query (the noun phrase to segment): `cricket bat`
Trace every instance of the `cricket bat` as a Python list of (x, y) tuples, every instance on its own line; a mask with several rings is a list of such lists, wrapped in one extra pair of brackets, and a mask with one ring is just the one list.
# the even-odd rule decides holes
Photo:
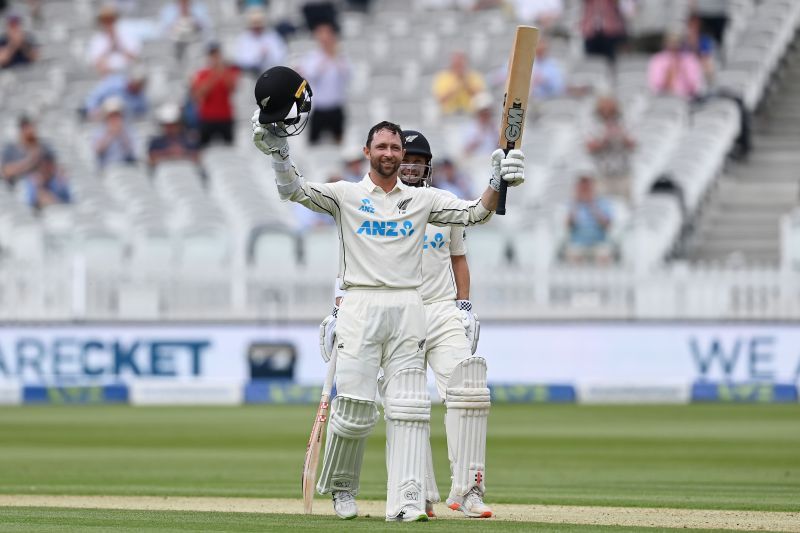
[[(500, 132), (499, 145), (506, 153), (521, 146), (521, 142), (526, 116), (533, 67), (539, 36), (539, 28), (528, 26), (517, 26), (515, 37), (508, 64), (509, 68), (506, 83)], [(503, 181), (500, 185), (500, 194), (496, 214), (504, 215), (506, 211), (507, 182)]]
[(335, 372), (337, 354), (335, 350), (328, 365), (327, 374), (323, 386), (320, 401), (307, 445), (301, 481), (305, 514), (311, 514), (316, 483), (319, 458), (322, 440), (328, 418), (330, 406), (330, 398)]

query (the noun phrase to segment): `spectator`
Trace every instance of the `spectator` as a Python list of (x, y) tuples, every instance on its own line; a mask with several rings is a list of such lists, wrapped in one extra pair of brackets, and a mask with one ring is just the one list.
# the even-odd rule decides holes
[(445, 157), (436, 167), (434, 174), (433, 186), (451, 192), (459, 198), (470, 198), (472, 195), (467, 177), (459, 171), (451, 159)]
[(491, 95), (487, 93), (480, 93), (474, 98), (473, 105), (475, 111), (473, 120), (466, 126), (464, 134), (464, 155), (468, 156), (475, 155), (489, 155), (498, 147), (499, 133), (497, 121), (494, 117), (492, 112), (493, 102)]
[(175, 53), (178, 60), (182, 59), (186, 47), (193, 42), (210, 38), (212, 29), (212, 22), (205, 4), (196, 0), (175, 0), (162, 8), (160, 15), (160, 26), (162, 35), (175, 43)]
[(139, 39), (133, 32), (127, 31), (118, 24), (118, 13), (115, 5), (106, 3), (102, 5), (98, 12), (97, 19), (99, 27), (89, 42), (88, 57), (89, 62), (99, 74), (104, 75), (111, 73), (119, 72), (131, 67), (138, 59), (141, 47)]
[(539, 100), (561, 96), (565, 91), (565, 80), (564, 73), (559, 61), (549, 55), (549, 43), (545, 37), (541, 37), (538, 44), (536, 52), (536, 59), (534, 65), (531, 87), (532, 94), (535, 99)]
[(720, 46), (722, 45), (725, 31), (729, 17), (730, 0), (692, 0), (691, 7), (698, 16), (701, 22), (703, 30), (709, 34), (716, 42)]
[(37, 134), (35, 125), (29, 117), (23, 116), (18, 120), (19, 132), (19, 142), (7, 144), (3, 150), (1, 172), (3, 178), (6, 183), (11, 185), (31, 175), (45, 156), (52, 155), (53, 151), (49, 145), (40, 140)]
[(689, 17), (687, 23), (686, 45), (687, 49), (694, 53), (697, 57), (701, 64), (704, 76), (707, 82), (713, 79), (715, 68), (716, 45), (713, 38), (704, 32), (701, 19), (696, 13), (692, 13)]
[(593, 157), (599, 173), (605, 181), (606, 191), (614, 196), (618, 196), (628, 201), (632, 199), (631, 182), (631, 167), (630, 158), (636, 144), (624, 125), (617, 100), (611, 96), (601, 96), (596, 102), (596, 110), (597, 126), (590, 134), (587, 143), (587, 148)]
[(93, 89), (86, 99), (83, 111), (89, 119), (94, 120), (102, 119), (104, 114), (101, 108), (102, 103), (112, 97), (120, 97), (124, 104), (124, 112), (127, 119), (143, 119), (149, 109), (149, 103), (144, 89), (146, 84), (147, 78), (146, 72), (143, 67), (137, 65), (127, 73), (118, 73), (107, 76)]
[(613, 249), (608, 239), (608, 230), (611, 224), (612, 216), (611, 206), (607, 200), (596, 195), (594, 175), (590, 172), (581, 172), (576, 185), (575, 194), (568, 217), (569, 240), (564, 251), (564, 257), (569, 263), (580, 264), (589, 262), (599, 264), (607, 264), (611, 262)]
[(704, 90), (703, 70), (699, 60), (693, 53), (684, 48), (682, 36), (672, 33), (665, 37), (664, 49), (651, 58), (648, 68), (648, 80), (649, 88), (653, 93), (680, 97), (689, 100), (701, 96)]
[(104, 102), (102, 108), (105, 116), (104, 123), (95, 130), (93, 142), (93, 146), (99, 168), (115, 164), (130, 164), (136, 162), (134, 135), (130, 127), (125, 121), (124, 114), (124, 102), (119, 96), (111, 96)]
[(149, 143), (148, 150), (149, 167), (154, 168), (162, 161), (186, 160), (199, 164), (199, 146), (196, 140), (184, 130), (181, 120), (181, 111), (179, 106), (175, 104), (165, 104), (158, 110), (157, 117), (162, 129), (161, 134), (152, 138)]
[(233, 132), (234, 110), (231, 98), (235, 90), (238, 78), (238, 69), (224, 61), (220, 45), (215, 42), (208, 44), (207, 57), (207, 66), (196, 73), (192, 86), (192, 96), (198, 110), (200, 141), (202, 147), (206, 147), (215, 137), (220, 137), (224, 143), (229, 145), (233, 143)]
[(366, 161), (362, 149), (358, 147), (353, 147), (353, 148), (345, 152), (343, 159), (343, 168), (342, 179), (346, 181), (357, 182), (361, 181), (364, 177), (366, 171), (364, 166)]
[(21, 16), (13, 14), (6, 17), (6, 24), (7, 30), (5, 34), (0, 37), (0, 68), (4, 69), (32, 63), (36, 61), (38, 57), (38, 48), (33, 38), (24, 31)]
[(308, 81), (314, 92), (314, 104), (310, 119), (310, 144), (318, 143), (323, 133), (330, 132), (333, 136), (336, 143), (340, 145), (344, 131), (346, 92), (351, 76), (352, 69), (349, 61), (338, 49), (338, 38), (331, 24), (323, 23), (316, 26), (313, 33), (319, 47), (308, 53), (302, 61), (301, 72)]
[(40, 210), (50, 205), (67, 203), (71, 203), (71, 195), (67, 181), (57, 167), (54, 154), (50, 151), (40, 159), (33, 173), (24, 179), (25, 193), (28, 204), (36, 210)]
[(533, 25), (545, 30), (552, 28), (562, 16), (563, 12), (563, 0), (512, 0), (511, 3), (517, 20), (520, 24)]
[(584, 50), (587, 55), (598, 55), (604, 57), (611, 63), (615, 63), (618, 47), (626, 39), (626, 25), (621, 0), (584, 0), (579, 25), (584, 41)]
[(482, 76), (476, 71), (469, 69), (466, 55), (462, 50), (452, 53), (450, 66), (436, 75), (433, 84), (433, 93), (440, 105), (443, 114), (467, 113), (472, 112), (472, 100), (477, 94), (486, 91), (486, 84)]
[(250, 7), (246, 13), (247, 29), (238, 38), (236, 53), (236, 63), (242, 70), (247, 71), (257, 76), (271, 67), (285, 63), (287, 52), (286, 44), (278, 33), (272, 29), (268, 29), (266, 14), (263, 8), (257, 7)]

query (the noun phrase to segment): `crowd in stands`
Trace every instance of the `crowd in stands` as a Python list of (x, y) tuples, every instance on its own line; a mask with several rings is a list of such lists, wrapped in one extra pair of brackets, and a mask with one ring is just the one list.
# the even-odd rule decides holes
[[(310, 144), (332, 143), (342, 147), (340, 171), (329, 179), (358, 180), (367, 169), (362, 155), (342, 145), (347, 124), (348, 89), (354, 76), (353, 65), (343, 50), (335, 9), (371, 10), (369, 0), (333, 3), (307, 2), (302, 8), (306, 27), (268, 20), (264, 0), (239, 0), (241, 32), (229, 50), (218, 40), (206, 0), (173, 0), (165, 2), (155, 23), (157, 38), (172, 44), (177, 62), (186, 57), (187, 47), (201, 43), (205, 50), (205, 65), (191, 75), (188, 86), (171, 91), (182, 99), (151, 103), (147, 96), (148, 73), (142, 64), (143, 36), (123, 21), (138, 12), (138, 0), (104, 1), (96, 11), (96, 26), (85, 50), (87, 68), (94, 72), (96, 83), (87, 93), (79, 117), (93, 124), (92, 147), (99, 170), (113, 165), (145, 163), (152, 169), (167, 160), (187, 160), (200, 166), (202, 150), (214, 144), (230, 145), (235, 142), (236, 122), (250, 118), (237, 116), (233, 98), (238, 84), (250, 84), (254, 77), (273, 65), (286, 64), (292, 37), (311, 34), (316, 44), (293, 64), (313, 87), (313, 111), (306, 135)], [(425, 0), (429, 9), (506, 9), (522, 24), (537, 24), (542, 30), (532, 81), (532, 101), (574, 96), (596, 98), (594, 125), (586, 132), (585, 149), (595, 167), (576, 176), (574, 196), (566, 222), (569, 231), (562, 258), (568, 262), (608, 264), (616, 257), (608, 231), (614, 220), (610, 199), (631, 203), (631, 159), (638, 142), (625, 121), (625, 106), (611, 90), (594, 94), (584, 86), (571, 84), (561, 59), (551, 55), (551, 43), (563, 37), (565, 6), (562, 0)], [(471, 184), (456, 163), (464, 156), (488, 156), (497, 145), (497, 104), (489, 92), (505, 81), (505, 69), (483, 73), (471, 66), (466, 50), (456, 50), (440, 60), (447, 63), (433, 78), (430, 89), (444, 118), (461, 116), (470, 118), (462, 133), (462, 153), (436, 154), (433, 183), (461, 197), (472, 197)], [(714, 78), (726, 25), (726, 2), (691, 0), (692, 13), (683, 29), (663, 34), (663, 49), (651, 55), (645, 76), (653, 95), (670, 95), (696, 103), (714, 92)], [(18, 139), (6, 139), (2, 154), (2, 179), (10, 188), (22, 184), (22, 196), (35, 209), (71, 200), (68, 178), (59, 167), (58, 155), (38, 133), (34, 117), (20, 117)], [(579, 30), (585, 55), (606, 60), (612, 72), (621, 54), (642, 51), (627, 32), (628, 21), (636, 16), (639, 0), (580, 0)], [(41, 3), (33, 0), (9, 7), (4, 16), (5, 31), (0, 37), (0, 69), (19, 69), (37, 61), (38, 49), (34, 28), (41, 24)], [(297, 212), (302, 229), (330, 222), (303, 209)], [(156, 123), (159, 130), (140, 145), (141, 124)], [(743, 138), (740, 145), (748, 150), (749, 139)], [(144, 145), (147, 153), (136, 152)]]

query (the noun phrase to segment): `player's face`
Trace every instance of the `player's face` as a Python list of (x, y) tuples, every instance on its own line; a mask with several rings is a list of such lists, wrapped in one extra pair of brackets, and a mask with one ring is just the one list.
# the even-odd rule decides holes
[(371, 169), (379, 176), (389, 178), (396, 176), (402, 160), (404, 152), (401, 139), (399, 135), (388, 130), (379, 130), (375, 134), (369, 147), (365, 148), (365, 153), (370, 162)]
[(428, 161), (424, 156), (416, 154), (411, 155), (407, 154), (403, 159), (399, 171), (401, 180), (408, 185), (415, 186), (426, 177), (429, 166)]

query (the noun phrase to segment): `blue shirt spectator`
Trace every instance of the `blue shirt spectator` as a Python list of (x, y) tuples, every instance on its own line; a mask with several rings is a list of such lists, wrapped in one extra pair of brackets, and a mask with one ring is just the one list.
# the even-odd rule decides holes
[(93, 146), (99, 167), (104, 167), (110, 164), (119, 164), (134, 163), (136, 159), (135, 148), (135, 138), (122, 113), (124, 104), (120, 98), (113, 97), (106, 100), (103, 105), (105, 116), (104, 123), (94, 131)]
[(143, 118), (149, 110), (149, 104), (145, 92), (146, 75), (144, 71), (137, 68), (126, 74), (120, 73), (107, 76), (93, 89), (86, 99), (85, 104), (85, 110), (88, 117), (92, 119), (102, 118), (101, 105), (111, 97), (120, 97), (124, 103), (124, 113), (128, 119)]
[(581, 172), (576, 185), (575, 197), (571, 206), (568, 220), (569, 230), (569, 239), (565, 251), (565, 258), (572, 263), (583, 263), (589, 261), (605, 264), (609, 263), (612, 257), (612, 249), (611, 244), (608, 240), (608, 231), (612, 218), (612, 212), (610, 204), (605, 198), (597, 197), (595, 191), (595, 180), (593, 172)]
[(34, 173), (25, 179), (24, 183), (26, 200), (31, 207), (38, 210), (50, 205), (71, 202), (71, 194), (66, 180), (59, 172), (55, 162), (55, 158), (51, 152), (42, 158)]
[(542, 38), (539, 42), (536, 53), (536, 59), (533, 70), (532, 89), (533, 98), (540, 99), (544, 99), (556, 97), (562, 95), (565, 91), (565, 81), (563, 69), (558, 61), (549, 55), (549, 46), (546, 39)]
[(38, 46), (31, 36), (24, 31), (21, 18), (17, 15), (12, 14), (7, 17), (7, 31), (5, 35), (0, 36), (0, 68), (9, 68), (21, 65), (26, 65), (36, 61), (38, 54)]

